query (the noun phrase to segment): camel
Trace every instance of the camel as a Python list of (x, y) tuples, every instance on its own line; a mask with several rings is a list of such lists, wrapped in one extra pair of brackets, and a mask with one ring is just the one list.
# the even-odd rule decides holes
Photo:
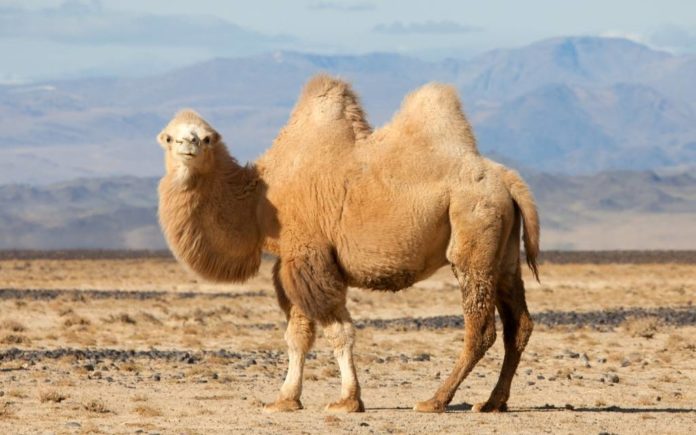
[(522, 226), (527, 263), (538, 280), (539, 224), (535, 201), (519, 174), (481, 156), (454, 87), (430, 83), (407, 96), (389, 124), (373, 132), (356, 95), (347, 83), (324, 74), (308, 81), (286, 124), (270, 147), (255, 163), (242, 166), (231, 156), (219, 133), (193, 110), (180, 111), (157, 137), (165, 152), (166, 173), (159, 184), (159, 216), (164, 235), (176, 258), (202, 277), (216, 281), (244, 281), (258, 271), (263, 251), (276, 256), (273, 279), (278, 302), (287, 317), (288, 371), (276, 400), (265, 405), (266, 412), (302, 410), (301, 395), (305, 356), (314, 343), (318, 324), (332, 347), (342, 376), (340, 399), (325, 406), (329, 412), (364, 412), (353, 356), (355, 329), (345, 303), (348, 286), (385, 291), (399, 291), (427, 277), (449, 263), (460, 285), (465, 325), (464, 345), (453, 370), (430, 399), (415, 404), (417, 412), (444, 412), (462, 381), (496, 340), (495, 307), (502, 318), (505, 355), (499, 378), (488, 400), (475, 406), (475, 411), (506, 411), (511, 382), (534, 325), (526, 306), (520, 262), (520, 235)]

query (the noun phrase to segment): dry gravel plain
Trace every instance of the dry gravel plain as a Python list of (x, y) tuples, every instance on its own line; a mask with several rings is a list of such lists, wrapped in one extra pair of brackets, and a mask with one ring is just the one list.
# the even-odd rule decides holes
[(461, 346), (462, 333), (458, 290), (447, 268), (403, 293), (387, 294), (350, 289), (349, 306), (358, 326), (357, 361), (367, 413), (330, 416), (321, 409), (337, 397), (340, 388), (337, 367), (325, 341), (320, 339), (308, 360), (302, 411), (290, 414), (270, 415), (262, 412), (262, 403), (273, 400), (287, 367), (283, 337), (284, 317), (276, 305), (270, 278), (271, 261), (265, 262), (259, 276), (242, 285), (217, 285), (201, 282), (167, 257), (66, 259), (54, 255), (44, 259), (6, 255), (0, 260), (0, 433), (514, 433), (693, 433), (696, 426), (696, 266), (693, 262), (655, 256), (645, 264), (594, 263), (590, 254), (569, 264), (543, 263), (541, 285), (526, 277), (529, 305), (537, 325), (514, 381), (509, 413), (481, 414), (470, 412), (471, 404), (484, 400), (495, 383), (503, 355), (501, 337), (463, 384), (446, 414), (418, 414), (410, 409), (416, 401), (427, 399), (454, 363)]

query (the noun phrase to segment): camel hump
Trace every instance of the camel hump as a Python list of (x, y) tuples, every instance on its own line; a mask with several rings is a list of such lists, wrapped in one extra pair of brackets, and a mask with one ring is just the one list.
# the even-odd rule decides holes
[(371, 134), (372, 129), (366, 119), (365, 113), (358, 97), (348, 82), (326, 74), (318, 74), (311, 78), (304, 87), (291, 117), (296, 118), (304, 115), (310, 119), (314, 126), (333, 128), (337, 123), (346, 122), (352, 129), (356, 140), (364, 139)]
[(405, 97), (400, 110), (395, 116), (392, 123), (397, 125), (405, 131), (422, 133), (432, 143), (477, 151), (476, 142), (470, 125), (462, 109), (462, 105), (457, 91), (454, 86), (441, 83), (433, 82), (425, 85), (414, 91)]

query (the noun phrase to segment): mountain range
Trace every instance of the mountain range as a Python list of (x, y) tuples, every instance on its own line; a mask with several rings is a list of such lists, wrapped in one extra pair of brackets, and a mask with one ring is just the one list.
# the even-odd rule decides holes
[[(542, 220), (542, 248), (547, 249), (684, 249), (696, 247), (696, 226), (692, 224), (696, 215), (696, 176), (692, 174), (661, 175), (648, 171), (611, 171), (588, 176), (569, 176), (527, 172), (525, 178), (536, 195)], [(0, 203), (12, 206), (0, 208), (0, 249), (56, 249), (79, 248), (118, 249), (160, 249), (166, 247), (157, 222), (157, 177), (116, 177), (80, 179), (43, 186), (15, 185), (0, 186)]]
[(538, 172), (579, 175), (616, 170), (654, 170), (687, 171), (696, 167), (696, 56), (677, 56), (620, 38), (569, 37), (546, 40), (525, 47), (493, 51), (468, 60), (450, 59), (435, 63), (387, 53), (356, 56), (330, 56), (285, 52), (235, 59), (215, 59), (165, 73), (137, 78), (90, 78), (0, 87), (0, 184), (14, 183), (47, 184), (80, 177), (155, 176), (162, 172), (162, 154), (153, 138), (174, 113), (185, 106), (196, 109), (222, 132), (233, 154), (243, 160), (252, 159), (268, 147), (289, 114), (304, 82), (320, 70), (337, 74), (352, 82), (363, 100), (371, 120), (377, 126), (388, 120), (406, 93), (433, 79), (453, 84), (459, 89), (466, 111), (473, 124), (482, 152), (518, 168)]

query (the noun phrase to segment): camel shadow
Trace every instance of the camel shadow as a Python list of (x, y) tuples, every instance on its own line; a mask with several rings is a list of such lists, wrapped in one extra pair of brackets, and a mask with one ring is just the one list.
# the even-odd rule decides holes
[[(455, 412), (461, 412), (470, 411), (473, 407), (473, 405), (466, 403), (462, 403), (460, 404), (450, 405), (446, 407), (445, 412), (450, 413)], [(398, 406), (396, 407), (371, 407), (367, 409), (377, 411), (383, 410), (400, 411), (413, 411), (413, 407)]]
[(582, 412), (591, 412), (600, 413), (604, 412), (613, 413), (624, 413), (628, 414), (637, 413), (670, 413), (679, 414), (696, 413), (696, 408), (679, 408), (667, 407), (663, 408), (647, 407), (643, 408), (629, 407), (623, 407), (614, 405), (601, 407), (575, 407), (571, 405), (562, 406), (548, 405), (525, 408), (513, 408), (507, 412), (552, 412), (559, 411)]

